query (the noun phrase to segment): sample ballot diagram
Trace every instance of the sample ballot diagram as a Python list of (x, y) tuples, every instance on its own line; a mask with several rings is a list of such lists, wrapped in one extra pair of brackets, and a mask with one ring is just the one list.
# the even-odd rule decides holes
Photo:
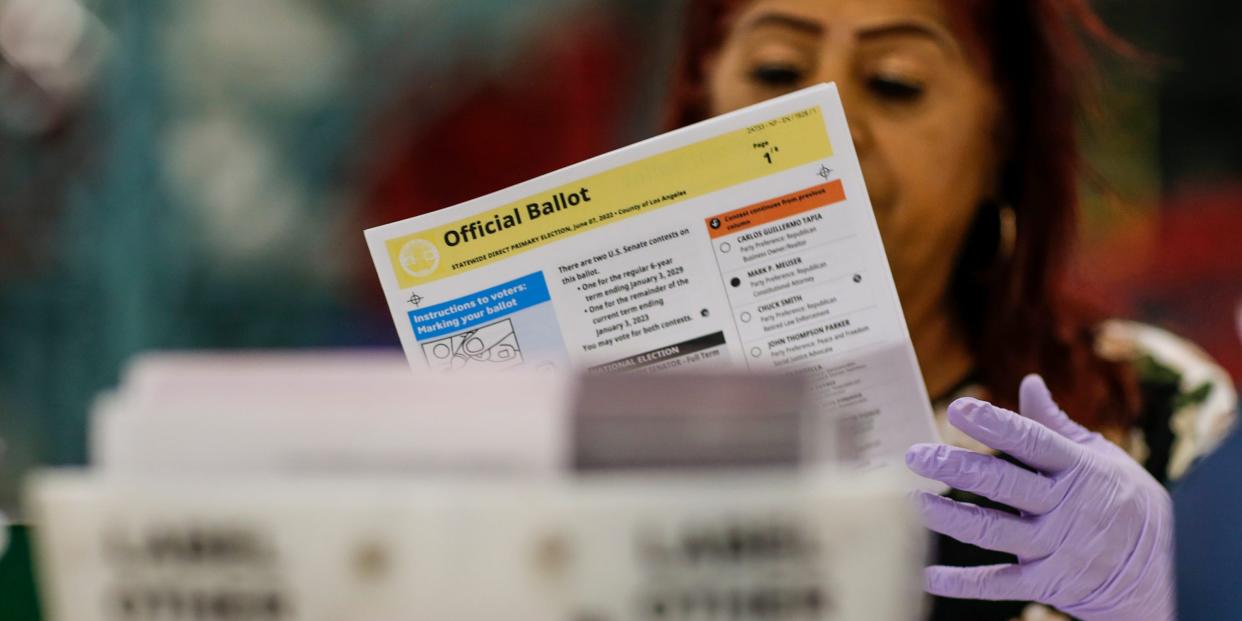
[(524, 361), (511, 319), (504, 319), (472, 330), (421, 344), (429, 363), (435, 370), (456, 370), (469, 368), (479, 370), (497, 370), (519, 365)]

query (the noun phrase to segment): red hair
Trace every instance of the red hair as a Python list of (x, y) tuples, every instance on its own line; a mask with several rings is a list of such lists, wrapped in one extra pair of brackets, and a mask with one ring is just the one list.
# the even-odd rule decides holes
[[(1095, 354), (1097, 316), (1073, 301), (1063, 288), (1067, 259), (1076, 236), (1078, 209), (1078, 180), (1083, 169), (1077, 137), (1078, 120), (1089, 99), (1092, 70), (1089, 42), (1099, 42), (1127, 56), (1137, 54), (1104, 26), (1084, 0), (953, 0), (944, 2), (955, 31), (988, 72), (1000, 93), (1011, 146), (1001, 180), (1001, 198), (1017, 217), (1012, 256), (991, 268), (999, 246), (996, 227), (976, 224), (957, 265), (953, 286), (959, 320), (966, 330), (977, 364), (976, 375), (999, 404), (1015, 407), (1017, 387), (1023, 375), (1036, 371), (1044, 376), (1062, 407), (1083, 423), (1096, 428), (1130, 426), (1138, 417), (1134, 379), (1126, 367)], [(690, 0), (678, 67), (675, 72), (667, 118), (670, 126), (681, 126), (708, 117), (704, 60), (723, 45), (729, 17), (748, 0)]]

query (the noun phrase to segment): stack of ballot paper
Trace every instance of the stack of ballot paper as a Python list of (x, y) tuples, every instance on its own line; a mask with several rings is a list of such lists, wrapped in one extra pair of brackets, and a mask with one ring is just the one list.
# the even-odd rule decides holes
[(92, 464), (109, 473), (153, 474), (234, 472), (303, 475), (324, 472), (550, 475), (589, 470), (787, 467), (828, 467), (837, 463), (841, 442), (821, 429), (822, 411), (805, 376), (727, 372), (669, 375), (574, 375), (548, 371), (466, 372), (447, 375), (411, 372), (399, 356), (351, 353), (311, 354), (161, 354), (138, 358), (117, 390), (99, 397), (92, 418)]
[(92, 417), (91, 458), (97, 469), (127, 473), (214, 472), (234, 471), (305, 474), (314, 472), (487, 471), (510, 474), (555, 472), (566, 459), (564, 440), (569, 393), (568, 378), (560, 374), (517, 372), (481, 377), (466, 373), (453, 377), (412, 374), (399, 355), (366, 353), (270, 354), (160, 354), (137, 359), (115, 392), (100, 397)]
[(920, 577), (927, 539), (905, 503), (911, 480), (900, 459), (910, 444), (936, 439), (931, 413), (836, 90), (825, 84), (685, 128), (441, 212), (370, 230), (366, 235), (406, 356), (369, 353), (163, 354), (136, 360), (116, 390), (100, 397), (92, 417), (91, 469), (43, 473), (32, 480), (28, 499), (48, 612), (55, 621), (437, 619), (598, 620), (915, 620), (923, 610)]

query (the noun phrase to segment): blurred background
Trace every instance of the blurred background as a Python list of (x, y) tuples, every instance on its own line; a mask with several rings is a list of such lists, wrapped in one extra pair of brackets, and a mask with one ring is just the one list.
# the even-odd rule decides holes
[[(96, 393), (115, 384), (125, 361), (136, 352), (161, 349), (398, 347), (363, 241), (362, 229), (447, 206), (658, 133), (682, 4), (672, 0), (282, 0), (0, 0), (0, 460), (0, 510), (15, 512), (21, 476), (33, 465), (80, 463), (85, 457), (86, 415)], [(1162, 61), (1142, 69), (1106, 61), (1104, 114), (1083, 129), (1095, 174), (1082, 188), (1087, 204), (1074, 284), (1114, 314), (1162, 325), (1202, 345), (1238, 379), (1242, 379), (1242, 353), (1235, 336), (1234, 310), (1242, 299), (1242, 122), (1242, 72), (1234, 45), (1242, 5), (1221, 0), (1112, 0), (1096, 4), (1115, 30)]]

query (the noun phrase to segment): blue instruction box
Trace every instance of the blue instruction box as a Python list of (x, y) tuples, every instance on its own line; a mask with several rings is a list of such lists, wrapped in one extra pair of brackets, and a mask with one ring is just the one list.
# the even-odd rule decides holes
[(542, 272), (536, 272), (499, 285), (423, 309), (412, 310), (407, 312), (417, 341), (422, 341), (469, 329), (501, 318), (542, 303), (550, 301), (550, 295)]

